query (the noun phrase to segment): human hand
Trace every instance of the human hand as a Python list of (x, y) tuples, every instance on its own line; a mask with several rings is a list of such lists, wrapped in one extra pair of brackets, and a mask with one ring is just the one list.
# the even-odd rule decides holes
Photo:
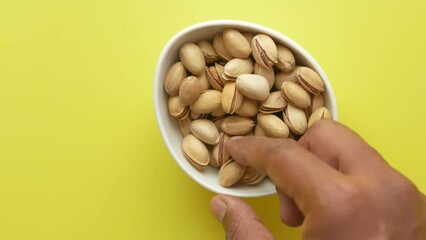
[[(426, 198), (413, 183), (389, 166), (381, 156), (355, 133), (345, 126), (330, 120), (321, 120), (313, 125), (298, 142), (290, 139), (277, 139), (258, 137), (231, 138), (227, 145), (227, 150), (236, 162), (259, 169), (264, 169), (276, 186), (280, 204), (280, 216), (283, 223), (290, 226), (302, 226), (302, 240), (374, 240), (390, 239), (401, 240), (426, 240)], [(209, 204), (215, 217), (223, 224), (226, 234), (226, 239), (239, 240), (261, 239), (266, 240), (274, 239), (252, 208), (239, 198), (225, 195), (216, 195)]]

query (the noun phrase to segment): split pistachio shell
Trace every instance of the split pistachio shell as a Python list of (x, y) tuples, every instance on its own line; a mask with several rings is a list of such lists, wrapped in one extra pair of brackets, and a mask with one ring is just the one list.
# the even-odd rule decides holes
[(324, 91), (324, 84), (320, 76), (313, 69), (306, 67), (299, 67), (297, 71), (297, 76), (299, 84), (307, 91), (315, 95), (317, 95)]
[(321, 107), (324, 107), (324, 102), (323, 95), (321, 94), (317, 95), (315, 95), (311, 97), (311, 106), (309, 106), (307, 110), (308, 116), (309, 116), (317, 109)]
[(210, 159), (210, 155), (206, 146), (197, 138), (194, 135), (190, 134), (183, 138), (182, 145), (183, 154), (191, 164), (195, 167), (200, 170), (203, 170), (209, 163)]
[(230, 116), (226, 117), (222, 123), (221, 128), (224, 132), (230, 135), (244, 135), (251, 131), (252, 131), (255, 126), (255, 122), (250, 118), (243, 117), (236, 115), (232, 115), (234, 116)]
[(281, 71), (286, 72), (290, 72), (294, 70), (295, 66), (295, 58), (291, 50), (286, 47), (281, 45), (277, 45), (278, 57), (278, 62), (276, 65)]
[(204, 119), (208, 116), (207, 115), (206, 113), (197, 113), (193, 111), (190, 111), (189, 117), (191, 121), (194, 120), (200, 119)]
[(257, 121), (259, 125), (262, 129), (264, 133), (267, 137), (278, 138), (287, 138), (289, 134), (289, 129), (285, 123), (278, 117), (272, 114), (267, 114), (259, 113), (257, 116)]
[(231, 160), (222, 166), (219, 172), (219, 183), (220, 185), (225, 187), (229, 187), (237, 183), (244, 174), (246, 169), (246, 166), (240, 164), (232, 160)]
[(253, 56), (258, 64), (259, 63), (261, 66), (269, 68), (273, 66), (274, 64), (278, 63), (278, 54), (276, 45), (272, 38), (264, 34), (257, 34), (252, 40), (251, 46), (253, 55)]
[(260, 75), (264, 77), (268, 80), (269, 88), (270, 89), (274, 86), (275, 76), (274, 69), (272, 68), (267, 68), (262, 66), (257, 63), (255, 63), (254, 68), (254, 74)]
[(296, 66), (294, 70), (290, 72), (281, 72), (283, 71), (278, 72), (275, 76), (274, 87), (279, 90), (284, 82), (289, 81), (296, 82), (296, 84), (298, 80), (297, 77), (297, 70), (299, 67), (300, 66)]
[(222, 78), (223, 78), (229, 81), (235, 81), (237, 77), (241, 75), (242, 74), (249, 74), (253, 72), (253, 63), (251, 59), (249, 58), (242, 59), (238, 58), (235, 58), (231, 60), (224, 66), (224, 72), (223, 70)]
[(251, 52), (251, 49), (250, 44), (243, 35), (238, 31), (234, 29), (225, 29), (223, 33), (223, 41), (227, 51), (230, 55), (236, 58), (248, 58)]
[(303, 109), (294, 106), (290, 104), (288, 104), (286, 109), (284, 110), (283, 115), (284, 121), (292, 133), (299, 135), (304, 134), (306, 131), (308, 127), (308, 123), (306, 115)]
[(298, 84), (291, 81), (287, 81), (282, 84), (281, 89), (282, 94), (284, 98), (287, 102), (292, 104), (300, 108), (306, 108), (310, 106), (311, 102), (310, 96), (306, 90)]
[(196, 44), (192, 43), (186, 43), (181, 46), (180, 51), (180, 58), (183, 64), (188, 71), (195, 75), (201, 75), (205, 69), (205, 62), (203, 53), (201, 49)]
[(220, 57), (213, 47), (213, 46), (209, 41), (205, 40), (201, 40), (197, 42), (198, 47), (199, 46), (203, 53), (204, 57), (206, 63), (213, 63), (217, 61)]
[(219, 33), (215, 35), (213, 42), (213, 46), (216, 51), (221, 58), (227, 61), (231, 60), (233, 57), (228, 53), (224, 44), (223, 38), (223, 34), (221, 33)]
[(287, 102), (283, 97), (281, 93), (281, 91), (276, 91), (271, 93), (270, 93), (267, 99), (261, 103), (260, 108), (260, 112), (265, 113), (272, 113), (281, 112), (286, 107), (287, 103)]
[(246, 117), (252, 117), (256, 115), (259, 111), (259, 102), (255, 100), (245, 97), (243, 97), (243, 100), (241, 106), (235, 110), (235, 113), (241, 116)]
[(254, 136), (266, 137), (266, 135), (264, 131), (260, 126), (261, 125), (257, 124), (254, 130)]
[(241, 34), (246, 38), (246, 39), (248, 43), (250, 43), (251, 46), (252, 39), (253, 39), (255, 35), (253, 33), (245, 32)]
[(166, 91), (170, 96), (174, 96), (178, 95), (180, 86), (183, 80), (187, 77), (187, 73), (185, 68), (182, 62), (175, 62), (177, 63), (173, 64), (166, 74), (164, 85)]
[(251, 185), (252, 185), (256, 184), (260, 182), (266, 177), (266, 173), (264, 171), (256, 169), (251, 167), (247, 167), (245, 172), (239, 181), (244, 184)]
[(203, 91), (210, 89), (210, 84), (207, 78), (207, 75), (205, 70), (201, 75), (197, 76), (198, 79), (201, 85), (202, 92)]
[(170, 115), (176, 118), (180, 119), (184, 119), (188, 117), (189, 111), (189, 107), (180, 102), (179, 96), (172, 96), (174, 97), (169, 97), (168, 103), (168, 107)]
[(217, 109), (221, 108), (221, 92), (216, 90), (206, 90), (199, 96), (197, 100), (190, 105), (191, 110), (198, 113), (210, 113), (217, 110)]
[(331, 119), (331, 115), (330, 111), (326, 108), (325, 107), (321, 107), (317, 109), (312, 113), (312, 114), (309, 119), (308, 124), (308, 128), (309, 128), (317, 121), (323, 119)]
[(191, 133), (190, 129), (191, 121), (189, 118), (185, 118), (187, 119), (178, 120), (179, 127), (182, 134), (182, 136), (186, 136)]
[(269, 95), (269, 85), (267, 79), (262, 76), (254, 74), (243, 74), (237, 77), (236, 84), (237, 88), (241, 93), (242, 94), (247, 97), (255, 100), (264, 101)]
[(209, 82), (213, 88), (219, 91), (222, 91), (225, 84), (220, 76), (219, 77), (218, 71), (216, 66), (211, 66), (207, 68), (206, 71), (207, 78)]
[(211, 152), (210, 157), (209, 165), (215, 168), (220, 168), (220, 165), (218, 161), (219, 147), (219, 143), (215, 145), (214, 145)]
[(190, 77), (185, 78), (182, 83), (179, 92), (179, 98), (182, 104), (186, 105), (190, 105), (191, 104), (200, 96), (202, 92), (202, 88), (200, 82), (197, 77), (192, 76), (188, 76)]
[(218, 162), (220, 166), (221, 166), (227, 162), (231, 158), (229, 154), (226, 149), (226, 144), (229, 139), (230, 139), (229, 135), (226, 134), (222, 132), (220, 134), (219, 146), (218, 153)]
[(237, 90), (236, 85), (234, 82), (230, 82), (225, 85), (225, 86), (222, 93), (221, 105), (223, 111), (229, 114), (233, 114), (241, 105), (243, 101), (243, 95)]
[(190, 126), (190, 131), (191, 129), (192, 134), (202, 141), (207, 144), (213, 145), (218, 143), (219, 141), (219, 133), (215, 125), (211, 120), (205, 119), (203, 119), (193, 120)]
[(211, 113), (211, 116), (214, 117), (220, 117), (226, 115), (226, 111), (225, 113), (222, 108), (220, 108), (216, 110)]

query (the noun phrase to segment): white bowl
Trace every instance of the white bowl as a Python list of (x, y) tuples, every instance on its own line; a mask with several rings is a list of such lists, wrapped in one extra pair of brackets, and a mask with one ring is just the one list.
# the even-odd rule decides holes
[(185, 158), (181, 150), (182, 136), (176, 119), (169, 115), (167, 102), (168, 96), (163, 87), (163, 83), (166, 73), (172, 64), (180, 60), (178, 55), (180, 46), (187, 42), (196, 42), (202, 39), (208, 39), (212, 40), (215, 34), (229, 28), (234, 28), (243, 32), (263, 33), (269, 35), (275, 40), (277, 44), (283, 44), (292, 50), (296, 58), (298, 64), (313, 68), (321, 77), (325, 84), (324, 98), (326, 107), (331, 111), (333, 119), (337, 120), (337, 110), (336, 103), (332, 88), (327, 77), (319, 65), (310, 54), (295, 42), (286, 36), (276, 31), (260, 25), (248, 22), (233, 20), (213, 20), (195, 24), (183, 29), (170, 39), (163, 49), (159, 58), (156, 69), (154, 83), (154, 100), (156, 116), (161, 133), (169, 151), (179, 166), (191, 177), (197, 182), (206, 188), (216, 193), (227, 194), (240, 197), (256, 197), (274, 194), (276, 191), (275, 186), (268, 178), (259, 184), (252, 186), (236, 186), (228, 188), (224, 188), (218, 184), (218, 170), (208, 167), (203, 171), (196, 170)]

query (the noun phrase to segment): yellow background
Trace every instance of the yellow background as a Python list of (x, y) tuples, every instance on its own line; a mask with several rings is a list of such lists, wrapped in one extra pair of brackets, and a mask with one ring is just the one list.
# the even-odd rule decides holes
[[(70, 1), (38, 0), (0, 0), (0, 240), (29, 239), (223, 239), (222, 227), (209, 215), (208, 202), (213, 195), (186, 176), (172, 159), (162, 141), (154, 116), (152, 91), (154, 70), (162, 47), (178, 30), (200, 21), (223, 18), (230, 18), (251, 21), (280, 31), (299, 43), (315, 57), (328, 76), (334, 88), (339, 108), (339, 120), (356, 130), (371, 144), (376, 147), (393, 166), (413, 180), (422, 191), (426, 191), (425, 108), (426, 5), (426, 1), (303, 1), (289, 0), (263, 1), (214, 1), (76, 0)], [(277, 197), (270, 196), (247, 200), (257, 210), (267, 226), (279, 239), (297, 239), (301, 230), (284, 227), (279, 221)]]

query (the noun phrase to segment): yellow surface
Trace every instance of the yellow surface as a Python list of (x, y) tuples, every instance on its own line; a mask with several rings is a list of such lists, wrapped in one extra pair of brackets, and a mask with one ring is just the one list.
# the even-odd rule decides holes
[[(0, 240), (31, 239), (223, 239), (222, 229), (209, 214), (208, 203), (213, 194), (201, 187), (184, 174), (170, 156), (161, 138), (154, 116), (152, 90), (155, 65), (162, 47), (176, 32), (189, 25), (203, 20), (229, 18), (251, 21), (276, 29), (298, 42), (314, 56), (328, 75), (337, 96), (340, 120), (356, 130), (382, 153), (390, 163), (414, 181), (422, 190), (426, 191), (425, 117), (426, 113), (424, 93), (426, 88), (425, 70), (426, 42), (426, 1), (413, 1), (283, 1), (162, 1), (128, 0), (106, 1), (0, 0)], [(280, 239), (298, 239), (300, 230), (280, 225), (276, 196), (247, 200), (259, 213), (268, 227)]]

